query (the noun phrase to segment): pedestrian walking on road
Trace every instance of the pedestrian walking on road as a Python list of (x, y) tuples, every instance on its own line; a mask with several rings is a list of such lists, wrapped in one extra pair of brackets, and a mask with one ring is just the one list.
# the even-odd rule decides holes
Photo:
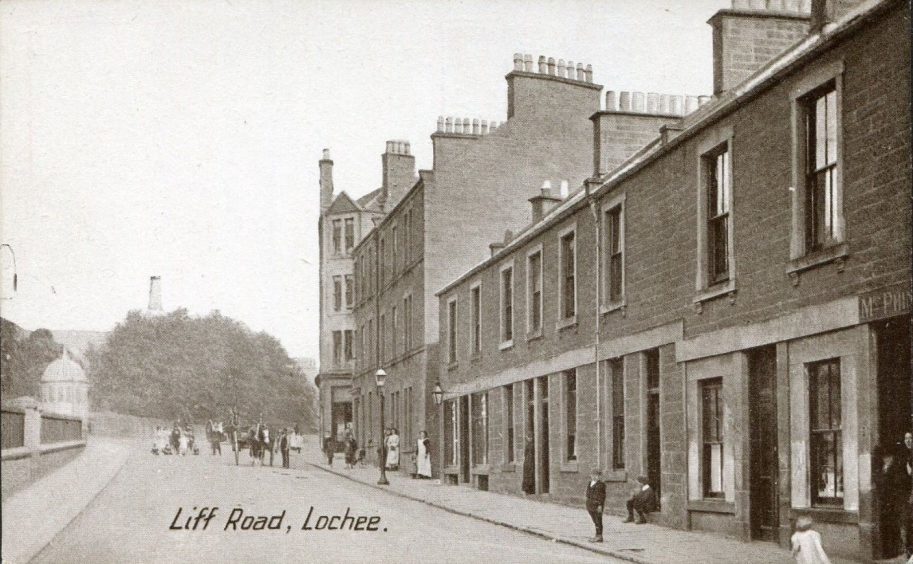
[(586, 491), (586, 509), (590, 516), (595, 526), (595, 535), (589, 542), (599, 543), (603, 542), (603, 513), (606, 494), (606, 488), (605, 484), (601, 479), (601, 470), (597, 468), (592, 468), (590, 478)]
[(791, 538), (792, 554), (798, 564), (830, 564), (830, 561), (823, 549), (820, 534), (812, 529), (813, 523), (811, 518), (807, 516), (800, 516), (796, 523), (796, 531)]
[(522, 480), (522, 490), (526, 495), (531, 495), (535, 493), (535, 457), (534, 442), (532, 436), (527, 435), (524, 450), (523, 475)]
[(335, 448), (335, 442), (330, 434), (327, 434), (324, 439), (323, 444), (323, 450), (325, 455), (327, 459), (327, 464), (332, 467)]
[(354, 470), (357, 459), (357, 442), (351, 432), (348, 432), (345, 442), (345, 454), (346, 468)]
[(282, 433), (279, 438), (278, 443), (282, 459), (282, 468), (290, 468), (290, 443), (289, 430), (288, 428), (284, 428)]
[(427, 436), (427, 431), (420, 431), (416, 446), (416, 473), (419, 479), (429, 479), (432, 477), (431, 466), (431, 449), (430, 440)]

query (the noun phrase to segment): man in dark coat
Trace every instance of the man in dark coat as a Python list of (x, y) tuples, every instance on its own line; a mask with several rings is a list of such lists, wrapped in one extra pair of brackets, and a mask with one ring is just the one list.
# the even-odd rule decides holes
[(646, 514), (656, 509), (656, 497), (655, 492), (649, 484), (647, 477), (643, 476), (637, 477), (638, 489), (627, 502), (628, 518), (623, 522), (627, 523), (634, 522), (638, 524), (642, 524), (646, 523)]
[(882, 556), (889, 558), (895, 557), (903, 551), (903, 547), (901, 543), (901, 528), (905, 510), (905, 506), (909, 499), (910, 491), (910, 477), (907, 475), (904, 444), (897, 444), (884, 447), (878, 446), (875, 450), (875, 464), (873, 470), (873, 477), (879, 502), (880, 526), (882, 545)]
[(323, 447), (324, 453), (327, 458), (328, 465), (332, 466), (334, 453), (335, 449), (335, 442), (330, 434), (327, 434), (324, 439)]
[(586, 491), (586, 508), (595, 526), (595, 536), (589, 541), (596, 543), (603, 542), (603, 512), (606, 494), (606, 488), (605, 483), (601, 481), (601, 469), (594, 468), (591, 472), (590, 479)]
[(530, 496), (535, 493), (535, 456), (534, 443), (531, 437), (527, 436), (524, 451), (523, 473), (522, 482), (522, 491)]
[(288, 428), (284, 428), (278, 440), (278, 446), (280, 450), (282, 459), (282, 468), (290, 468), (289, 454), (290, 452), (289, 436), (289, 432)]

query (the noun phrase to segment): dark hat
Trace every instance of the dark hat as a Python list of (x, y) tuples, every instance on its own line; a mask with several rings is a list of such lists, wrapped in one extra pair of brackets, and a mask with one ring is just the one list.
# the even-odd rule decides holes
[(644, 485), (648, 485), (649, 483), (649, 479), (645, 476), (639, 476), (636, 478), (638, 482)]
[(592, 467), (590, 471), (590, 475), (596, 475), (598, 476), (602, 474), (602, 472), (601, 468), (597, 467)]

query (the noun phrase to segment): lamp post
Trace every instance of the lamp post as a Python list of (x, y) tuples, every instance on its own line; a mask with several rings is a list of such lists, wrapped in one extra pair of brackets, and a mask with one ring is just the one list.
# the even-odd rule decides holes
[(441, 466), (441, 479), (440, 483), (443, 483), (443, 473), (445, 457), (444, 458), (445, 452), (444, 451), (445, 447), (444, 443), (445, 429), (446, 422), (444, 420), (443, 407), (443, 400), (444, 392), (438, 380), (432, 392), (432, 397), (435, 404), (439, 409), (439, 431), (440, 433), (438, 442), (440, 446), (440, 451), (438, 459)]
[(383, 434), (385, 425), (384, 420), (384, 407), (385, 399), (383, 390), (387, 373), (380, 367), (375, 374), (376, 385), (380, 401), (380, 427), (379, 431), (380, 437), (380, 451), (379, 462), (380, 476), (377, 485), (389, 485), (386, 475), (385, 470), (386, 447)]

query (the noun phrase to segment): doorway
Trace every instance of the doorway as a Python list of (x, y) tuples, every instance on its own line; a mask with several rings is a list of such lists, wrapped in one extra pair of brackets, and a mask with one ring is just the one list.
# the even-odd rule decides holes
[[(876, 338), (877, 362), (878, 418), (878, 442), (884, 449), (903, 442), (904, 433), (911, 431), (911, 390), (909, 317), (904, 316), (889, 319), (873, 325)], [(884, 492), (876, 491), (877, 506), (879, 510), (876, 515), (880, 542), (878, 552), (880, 558), (892, 558), (902, 551), (900, 528), (897, 512), (892, 510), (884, 501)], [(879, 469), (883, 461), (874, 460), (873, 464)]]
[[(524, 382), (526, 402), (526, 410), (524, 444), (524, 448), (532, 449), (531, 460), (536, 461), (535, 442), (535, 407), (536, 405), (534, 392), (535, 380), (531, 379)], [(537, 472), (533, 472), (534, 492), (535, 490), (535, 483), (537, 479)], [(524, 449), (524, 464), (527, 455)]]
[(459, 433), (460, 437), (459, 442), (460, 478), (460, 483), (467, 483), (471, 481), (470, 470), (469, 435), (469, 396), (465, 395), (459, 398)]
[(547, 376), (543, 376), (538, 378), (540, 389), (540, 416), (541, 420), (540, 433), (541, 456), (539, 457), (538, 490), (539, 493), (549, 493), (550, 489), (550, 460), (549, 455), (550, 451), (549, 444), (550, 427), (549, 420), (549, 389)]
[(647, 478), (656, 495), (657, 511), (660, 507), (661, 499), (661, 462), (660, 389), (659, 352), (656, 348), (645, 353), (646, 360), (647, 392), (647, 419), (646, 423), (647, 437)]
[(751, 539), (756, 540), (777, 541), (779, 525), (778, 500), (778, 452), (777, 429), (776, 374), (776, 349), (774, 345), (753, 350), (748, 355), (749, 385), (750, 451), (749, 455), (750, 467), (750, 521)]

